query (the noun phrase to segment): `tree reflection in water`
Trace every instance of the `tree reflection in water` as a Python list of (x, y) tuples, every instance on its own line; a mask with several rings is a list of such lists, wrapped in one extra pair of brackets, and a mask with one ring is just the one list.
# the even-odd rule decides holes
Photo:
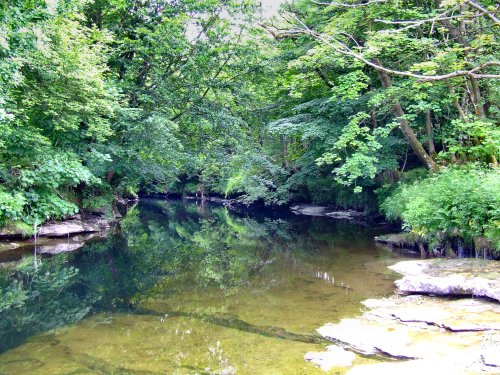
[[(79, 321), (90, 313), (123, 311), (140, 314), (156, 313), (141, 306), (142, 301), (162, 293), (172, 293), (187, 285), (193, 288), (216, 288), (230, 292), (242, 287), (250, 286), (264, 290), (271, 287), (268, 282), (260, 282), (259, 275), (267, 269), (271, 272), (276, 259), (289, 265), (294, 272), (315, 276), (318, 271), (312, 264), (318, 264), (317, 259), (328, 255), (321, 252), (326, 248), (356, 243), (365, 246), (370, 237), (359, 232), (369, 230), (351, 224), (318, 219), (295, 217), (268, 211), (267, 216), (257, 213), (233, 213), (222, 207), (213, 207), (158, 200), (144, 200), (124, 217), (119, 226), (104, 240), (89, 243), (77, 252), (44, 257), (36, 270), (32, 256), (27, 256), (14, 267), (4, 267), (0, 272), (0, 351), (5, 351), (20, 344), (30, 336)], [(249, 326), (246, 322), (200, 314), (199, 319), (210, 319), (217, 324), (237, 326), (244, 330), (259, 332), (265, 335), (280, 335), (296, 340), (314, 340), (314, 338), (300, 336), (270, 328)], [(270, 279), (278, 283), (280, 279), (278, 275)]]

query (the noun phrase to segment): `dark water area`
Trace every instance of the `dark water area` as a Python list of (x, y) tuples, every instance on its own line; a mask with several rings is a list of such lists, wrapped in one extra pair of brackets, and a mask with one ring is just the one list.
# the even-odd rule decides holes
[[(397, 261), (398, 255), (374, 243), (373, 237), (385, 232), (380, 228), (326, 218), (297, 216), (283, 210), (229, 210), (225, 207), (163, 200), (145, 199), (132, 208), (107, 238), (89, 243), (76, 252), (36, 258), (25, 248), (21, 260), (0, 265), (0, 374), (239, 374), (296, 374), (321, 372), (302, 358), (307, 351), (322, 351), (327, 344), (315, 331), (320, 325), (359, 314), (362, 300), (392, 294), (395, 275), (385, 267)], [(356, 361), (374, 361), (362, 358)]]

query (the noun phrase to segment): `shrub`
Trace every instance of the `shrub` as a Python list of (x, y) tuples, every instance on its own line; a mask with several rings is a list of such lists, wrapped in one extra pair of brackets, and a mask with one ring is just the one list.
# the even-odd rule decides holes
[(500, 174), (498, 169), (490, 169), (475, 164), (461, 167), (449, 167), (438, 173), (410, 184), (402, 184), (381, 204), (381, 209), (389, 219), (401, 219), (405, 228), (419, 235), (435, 237), (441, 232), (450, 237), (457, 236), (471, 243), (478, 237), (485, 237), (493, 243), (494, 250), (500, 251)]

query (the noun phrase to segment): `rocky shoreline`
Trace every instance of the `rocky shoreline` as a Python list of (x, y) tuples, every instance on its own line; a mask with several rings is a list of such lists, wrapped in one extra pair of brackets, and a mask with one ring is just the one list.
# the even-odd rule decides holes
[(312, 205), (308, 204), (300, 204), (289, 207), (294, 214), (301, 215), (312, 216), (325, 217), (329, 217), (338, 219), (355, 220), (364, 219), (369, 215), (365, 212), (362, 212), (349, 209), (350, 210), (340, 210), (333, 208), (325, 206)]
[(8, 227), (0, 228), (0, 252), (2, 260), (14, 260), (18, 258), (23, 251), (29, 251), (36, 246), (38, 254), (56, 254), (64, 252), (69, 252), (77, 250), (84, 246), (88, 241), (106, 237), (113, 225), (117, 223), (118, 218), (107, 218), (102, 215), (85, 215), (72, 218), (67, 220), (50, 222), (37, 228), (37, 239), (32, 235), (28, 236), (16, 227)]
[[(50, 221), (31, 229), (30, 233), (27, 233), (20, 228), (14, 225), (10, 225), (0, 228), (0, 260), (8, 261), (19, 258), (23, 252), (30, 251), (36, 247), (39, 254), (56, 254), (64, 252), (69, 252), (77, 250), (84, 246), (86, 242), (96, 239), (105, 238), (111, 229), (116, 225), (132, 204), (136, 204), (138, 199), (127, 199), (115, 196), (111, 211), (106, 214), (105, 209), (95, 210), (87, 210), (63, 220), (54, 220)], [(35, 239), (35, 228), (36, 230), (36, 242)]]
[[(363, 302), (365, 310), (359, 317), (343, 320), (335, 324), (329, 323), (318, 329), (318, 334), (336, 344), (328, 347), (326, 352), (306, 354), (305, 359), (316, 364), (326, 371), (337, 369), (351, 375), (383, 373), (388, 374), (415, 373), (443, 374), (500, 373), (500, 262), (486, 260), (468, 259), (452, 260), (435, 259), (431, 260), (399, 262), (390, 268), (404, 276), (395, 283), (401, 295), (378, 299), (371, 299)], [(382, 362), (350, 366), (359, 357), (384, 358)], [(481, 296), (489, 298), (464, 298), (464, 296)]]
[(466, 244), (460, 237), (450, 237), (440, 233), (437, 237), (441, 239), (433, 242), (428, 238), (419, 236), (411, 232), (403, 232), (399, 233), (394, 233), (377, 236), (374, 238), (376, 242), (398, 249), (405, 249), (419, 253), (423, 257), (447, 257), (451, 258), (478, 257), (498, 259), (498, 255), (492, 250), (494, 247), (492, 243), (483, 237), (476, 238), (473, 243)]

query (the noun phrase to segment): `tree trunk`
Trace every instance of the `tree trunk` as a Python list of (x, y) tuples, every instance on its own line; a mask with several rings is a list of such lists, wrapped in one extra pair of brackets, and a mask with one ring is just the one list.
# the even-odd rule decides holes
[[(438, 166), (427, 152), (419, 141), (405, 116), (405, 112), (403, 110), (401, 105), (397, 99), (393, 98), (393, 102), (391, 107), (393, 115), (396, 117), (399, 123), (401, 131), (412, 149), (422, 163), (430, 170), (437, 171)], [(383, 87), (387, 89), (391, 87), (392, 83), (389, 76), (386, 72), (380, 70), (376, 70)], [(380, 66), (380, 62), (376, 58), (374, 62), (375, 63)]]
[(426, 124), (427, 140), (429, 155), (434, 159), (437, 155), (435, 148), (435, 146), (433, 136), (433, 127), (431, 118), (431, 114), (430, 110), (427, 110), (425, 115), (426, 119)]
[(469, 77), (469, 80), (471, 84), (472, 92), (472, 97), (474, 108), (475, 113), (478, 118), (482, 118), (484, 115), (484, 108), (483, 108), (481, 92), (477, 79), (473, 77)]
[(110, 170), (107, 175), (106, 180), (107, 183), (110, 184), (114, 176), (115, 172), (114, 170)]
[(421, 241), (417, 241), (417, 245), (419, 249), (420, 253), (421, 259), (423, 259), (427, 258), (427, 254), (424, 246)]
[(282, 140), (283, 156), (283, 165), (286, 171), (287, 169), (287, 172), (290, 168), (289, 162), (288, 159), (288, 144), (287, 140), (285, 136), (282, 136)]
[(465, 122), (467, 121), (465, 113), (459, 102), (454, 89), (450, 81), (449, 79), (445, 80), (445, 83), (449, 90), (451, 95), (453, 98), (453, 103), (458, 113), (461, 120)]

